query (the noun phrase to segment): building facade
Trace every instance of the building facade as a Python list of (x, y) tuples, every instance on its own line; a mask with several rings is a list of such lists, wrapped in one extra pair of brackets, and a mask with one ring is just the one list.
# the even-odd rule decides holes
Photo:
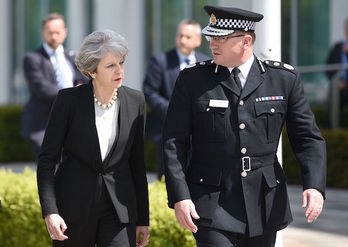
[[(68, 49), (77, 50), (83, 39), (86, 35), (95, 30), (108, 28), (117, 31), (129, 41), (129, 54), (125, 67), (125, 84), (136, 89), (141, 89), (143, 78), (150, 56), (160, 51), (168, 49), (175, 45), (176, 26), (182, 18), (192, 18), (196, 20), (204, 27), (207, 23), (207, 16), (202, 7), (207, 4), (214, 4), (253, 9), (253, 1), (231, 0), (137, 0), (73, 0), (0, 0), (0, 31), (2, 35), (0, 42), (0, 105), (11, 104), (22, 104), (28, 99), (28, 91), (22, 70), (22, 60), (25, 53), (38, 47), (41, 43), (41, 20), (50, 12), (59, 12), (65, 16), (68, 30), (68, 37), (65, 44)], [(282, 60), (297, 66), (305, 66), (317, 64), (324, 64), (330, 46), (335, 42), (344, 38), (343, 22), (348, 16), (348, 1), (342, 0), (310, 0), (306, 1), (292, 0), (281, 0)], [(309, 83), (328, 83), (323, 73), (317, 73), (305, 76), (305, 80)], [(210, 54), (208, 42), (204, 40), (200, 50), (208, 55)], [(256, 32), (258, 37), (262, 35)]]

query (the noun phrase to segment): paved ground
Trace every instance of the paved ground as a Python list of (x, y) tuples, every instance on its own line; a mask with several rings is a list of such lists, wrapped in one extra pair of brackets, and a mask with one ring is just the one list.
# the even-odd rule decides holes
[(324, 205), (324, 209), (320, 217), (314, 222), (310, 224), (306, 223), (304, 216), (304, 210), (301, 206), (302, 196), (302, 188), (299, 186), (289, 186), (288, 189), (291, 207), (293, 214), (294, 221), (291, 226), (282, 231), (284, 244), (284, 247), (348, 247), (348, 190), (327, 189), (326, 194), (326, 200)]
[[(306, 223), (304, 215), (305, 210), (301, 208), (302, 194), (302, 188), (299, 186), (289, 185), (288, 189), (291, 207), (293, 214), (294, 222), (287, 228), (280, 233), (281, 237), (279, 238), (277, 247), (283, 246), (284, 247), (348, 247), (348, 190), (327, 189), (326, 194), (327, 196), (322, 214), (318, 220), (311, 224)], [(9, 168), (16, 172), (22, 172), (24, 168), (23, 164), (0, 164), (0, 168), (8, 169)], [(149, 182), (155, 181), (155, 175), (150, 173), (148, 177)], [(36, 164), (28, 163), (29, 167), (34, 170), (36, 169)]]

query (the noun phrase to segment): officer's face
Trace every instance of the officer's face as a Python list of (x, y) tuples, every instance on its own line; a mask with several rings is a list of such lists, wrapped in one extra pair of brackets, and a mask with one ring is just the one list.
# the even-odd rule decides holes
[(51, 48), (55, 50), (58, 46), (63, 44), (65, 39), (67, 35), (67, 30), (65, 27), (64, 21), (60, 19), (54, 19), (54, 20), (47, 21), (42, 30), (42, 35), (45, 41)]
[(201, 42), (201, 35), (200, 35), (198, 27), (194, 25), (183, 24), (179, 29), (176, 38), (176, 43), (177, 47), (180, 51), (182, 53), (186, 56), (190, 55), (191, 52), (196, 48), (200, 46)]
[(125, 58), (121, 57), (109, 52), (100, 61), (95, 72), (91, 73), (90, 74), (93, 79), (94, 82), (98, 84), (98, 86), (105, 88), (110, 88), (111, 90), (121, 87), (124, 76), (124, 64)]
[(214, 63), (227, 67), (234, 67), (238, 66), (244, 62), (246, 52), (249, 50), (251, 43), (251, 36), (249, 35), (232, 34), (226, 38), (221, 39), (219, 38), (214, 38), (214, 37), (210, 39), (210, 48), (212, 52), (214, 59)]

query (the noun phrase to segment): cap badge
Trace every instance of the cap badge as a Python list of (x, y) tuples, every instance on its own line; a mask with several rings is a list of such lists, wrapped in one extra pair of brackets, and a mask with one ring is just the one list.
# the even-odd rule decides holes
[(210, 19), (211, 25), (216, 25), (217, 20), (216, 19), (215, 15), (213, 14), (212, 13)]

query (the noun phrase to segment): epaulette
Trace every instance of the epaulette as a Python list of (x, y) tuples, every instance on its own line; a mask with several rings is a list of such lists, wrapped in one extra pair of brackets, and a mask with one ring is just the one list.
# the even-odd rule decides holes
[(277, 61), (267, 60), (266, 60), (262, 63), (269, 67), (280, 69), (283, 69), (289, 71), (293, 73), (295, 73), (295, 70), (293, 66), (289, 64)]
[(194, 63), (187, 65), (183, 71), (184, 73), (184, 71), (188, 71), (192, 69), (200, 68), (209, 66), (215, 62), (212, 60), (205, 60), (207, 61), (203, 61)]

